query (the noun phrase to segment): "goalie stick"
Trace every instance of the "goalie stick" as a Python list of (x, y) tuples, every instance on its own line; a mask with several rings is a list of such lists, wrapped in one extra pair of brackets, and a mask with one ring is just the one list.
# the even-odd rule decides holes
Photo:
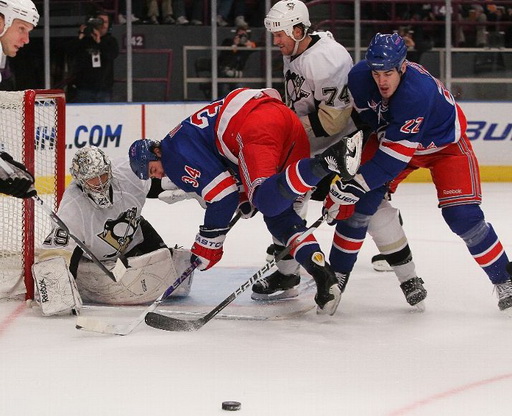
[[(191, 264), (174, 283), (170, 286), (150, 305), (134, 320), (128, 324), (109, 324), (103, 321), (94, 318), (79, 316), (78, 315), (75, 327), (80, 330), (107, 334), (120, 335), (122, 336), (130, 334), (139, 324), (143, 322), (147, 314), (153, 311), (168, 297), (177, 289), (182, 282), (189, 278), (196, 268), (200, 263), (200, 259), (195, 259)], [(239, 211), (229, 224), (229, 229), (231, 229), (241, 217), (241, 213)]]
[(217, 306), (203, 317), (195, 320), (184, 320), (163, 315), (154, 312), (150, 312), (146, 315), (145, 320), (146, 324), (155, 328), (170, 331), (194, 331), (199, 329), (213, 318), (228, 305), (234, 301), (237, 297), (258, 280), (279, 261), (285, 257), (291, 250), (316, 230), (324, 220), (324, 217), (320, 217), (290, 245), (285, 248), (282, 252), (251, 276), (252, 277), (233, 292)]
[[(79, 238), (72, 234), (67, 226), (50, 207), (47, 206), (41, 198), (37, 195), (32, 197), (35, 201), (39, 203), (49, 216), (57, 225), (68, 233), (68, 234), (76, 243), (91, 259), (109, 278), (115, 282), (120, 281), (124, 274), (124, 272), (119, 272), (117, 266), (111, 271), (107, 269), (103, 263), (97, 259), (97, 258), (91, 251)], [(121, 262), (121, 258), (118, 258), (117, 262)]]

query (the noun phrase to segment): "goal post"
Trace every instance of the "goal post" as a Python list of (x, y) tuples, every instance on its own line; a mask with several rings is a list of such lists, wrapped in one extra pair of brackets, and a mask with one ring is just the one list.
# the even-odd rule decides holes
[[(35, 186), (38, 194), (46, 204), (56, 210), (65, 188), (65, 93), (60, 90), (25, 90), (27, 91), (0, 92), (0, 150), (9, 153), (15, 160), (23, 162), (35, 179)], [(34, 286), (31, 271), (38, 249), (51, 230), (53, 225), (44, 211), (35, 208), (35, 201), (31, 199), (20, 199), (0, 194), (0, 209), (2, 214), (0, 236), (0, 299), (22, 298), (31, 299), (34, 295)]]

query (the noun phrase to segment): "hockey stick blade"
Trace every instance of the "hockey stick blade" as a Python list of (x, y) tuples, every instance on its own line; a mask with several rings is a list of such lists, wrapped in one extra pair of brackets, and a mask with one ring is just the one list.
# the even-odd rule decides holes
[(324, 217), (320, 217), (290, 245), (285, 248), (281, 253), (252, 275), (250, 279), (244, 283), (232, 293), (217, 306), (203, 317), (195, 320), (183, 320), (151, 312), (147, 315), (145, 320), (146, 324), (158, 329), (170, 331), (194, 331), (199, 329), (213, 318), (248, 288), (257, 281), (269, 270), (288, 254), (289, 252), (318, 228), (324, 220)]
[(203, 326), (207, 322), (204, 317), (194, 320), (183, 320), (153, 312), (149, 312), (145, 317), (145, 323), (153, 328), (170, 331), (193, 331), (197, 330)]
[[(225, 314), (221, 313), (217, 314), (216, 319), (227, 320), (263, 321), (285, 320), (288, 319), (301, 316), (315, 308), (315, 305), (308, 304), (297, 308), (297, 297), (292, 299), (280, 299), (264, 301), (259, 301), (258, 303), (254, 304), (256, 309), (257, 309), (280, 305), (287, 308), (289, 310), (277, 311), (269, 315), (245, 314), (236, 313), (230, 314)], [(203, 311), (192, 311), (176, 309), (172, 310), (163, 309), (162, 315), (171, 316), (176, 315), (190, 317), (201, 317), (207, 313)], [(307, 295), (316, 285), (313, 279), (309, 279), (300, 289), (298, 297), (302, 295)]]

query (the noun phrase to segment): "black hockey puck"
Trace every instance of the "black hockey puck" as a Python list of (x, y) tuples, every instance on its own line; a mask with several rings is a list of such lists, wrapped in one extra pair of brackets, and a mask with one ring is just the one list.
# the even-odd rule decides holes
[(241, 403), (236, 401), (225, 401), (223, 402), (222, 403), (222, 409), (224, 410), (233, 411), (240, 410), (241, 406)]

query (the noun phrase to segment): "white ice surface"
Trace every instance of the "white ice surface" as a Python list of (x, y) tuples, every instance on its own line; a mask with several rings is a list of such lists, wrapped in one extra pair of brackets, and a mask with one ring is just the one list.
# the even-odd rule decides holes
[[(393, 274), (373, 272), (369, 260), (376, 250), (370, 238), (365, 244), (335, 317), (317, 316), (313, 310), (298, 318), (278, 321), (233, 321), (214, 319), (195, 333), (174, 333), (157, 330), (142, 324), (126, 337), (96, 334), (75, 330), (73, 317), (44, 318), (19, 302), (0, 302), (0, 416), (122, 416), (141, 415), (206, 416), (227, 414), (221, 408), (221, 401), (234, 400), (242, 402), (242, 409), (234, 414), (248, 416), (420, 415), (481, 416), (509, 415), (512, 411), (512, 319), (499, 311), (492, 285), (470, 256), (462, 242), (449, 229), (441, 218), (432, 184), (403, 184), (394, 199), (394, 205), (401, 209), (419, 275), (424, 279), (428, 294), (425, 313), (414, 312), (407, 304)], [(265, 250), (270, 240), (261, 216), (248, 220), (241, 220), (227, 237), (224, 258), (211, 272), (197, 273), (192, 291), (198, 293), (205, 279), (218, 280), (208, 305), (212, 308), (238, 287), (240, 273), (247, 278), (264, 265)], [(196, 201), (187, 201), (171, 206), (155, 200), (148, 202), (144, 213), (170, 245), (190, 246), (203, 216)], [(511, 221), (512, 184), (484, 184), (484, 210), (508, 251), (512, 251)], [(115, 322), (137, 317), (141, 309), (103, 311), (102, 318)], [(328, 253), (333, 229), (324, 223), (315, 235)], [(309, 211), (310, 223), (320, 215), (320, 203), (313, 203)], [(222, 312), (235, 313), (237, 308), (230, 306)], [(251, 311), (258, 315), (258, 305)]]

